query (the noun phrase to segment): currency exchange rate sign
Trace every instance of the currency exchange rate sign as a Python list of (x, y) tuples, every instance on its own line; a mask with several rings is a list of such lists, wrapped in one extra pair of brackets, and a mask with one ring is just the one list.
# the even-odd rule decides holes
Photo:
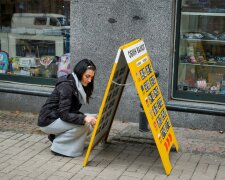
[(172, 145), (175, 145), (176, 150), (178, 151), (178, 145), (172, 126), (167, 110), (165, 105), (164, 100), (153, 69), (152, 64), (146, 49), (144, 42), (141, 40), (137, 40), (132, 43), (128, 45), (123, 46), (122, 48), (126, 59), (138, 93), (144, 110), (148, 121), (149, 126), (151, 130), (156, 144), (167, 175), (170, 174), (172, 167), (169, 158), (169, 153), (171, 149)]
[(126, 83), (127, 77), (130, 70), (130, 72), (132, 77), (145, 113), (157, 147), (165, 170), (167, 175), (169, 175), (172, 169), (169, 157), (169, 153), (173, 144), (178, 152), (178, 145), (167, 110), (164, 102), (163, 97), (152, 67), (151, 61), (147, 52), (145, 45), (143, 41), (138, 39), (122, 46), (119, 48), (116, 59), (114, 63), (106, 89), (99, 112), (97, 120), (89, 145), (83, 164), (85, 167), (87, 163), (90, 153), (94, 146), (104, 139), (106, 141), (122, 94), (124, 86), (120, 86)]

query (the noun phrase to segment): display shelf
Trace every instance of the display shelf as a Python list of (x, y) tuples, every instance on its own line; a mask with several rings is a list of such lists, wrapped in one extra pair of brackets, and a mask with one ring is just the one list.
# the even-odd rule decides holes
[(186, 15), (201, 16), (225, 16), (225, 13), (215, 13), (201, 12), (181, 12), (182, 15)]
[(225, 68), (225, 62), (224, 65), (216, 64), (207, 64), (193, 63), (188, 63), (180, 62), (179, 64), (187, 65), (198, 66), (212, 67), (221, 68)]
[(181, 40), (193, 42), (206, 42), (220, 44), (225, 44), (225, 40), (215, 40), (201, 39), (195, 39), (181, 38)]

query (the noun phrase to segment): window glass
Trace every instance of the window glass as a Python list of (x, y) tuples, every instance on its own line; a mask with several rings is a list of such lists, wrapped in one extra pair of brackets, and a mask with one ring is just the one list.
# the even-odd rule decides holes
[[(46, 24), (47, 22), (47, 17), (35, 17), (34, 20), (34, 25), (48, 25)], [(32, 15), (32, 14), (31, 13), (31, 15)]]
[(178, 21), (177, 29), (175, 70), (174, 97), (190, 100), (199, 101), (204, 101), (220, 103), (220, 102), (225, 103), (225, 26), (225, 0), (183, 0), (178, 3)]
[[(64, 75), (70, 71), (69, 67), (70, 57), (69, 48), (70, 50), (70, 0), (49, 0), (45, 1), (37, 0), (18, 0), (14, 1), (8, 0), (4, 0), (0, 2), (1, 7), (0, 12), (0, 56), (2, 60), (0, 58), (0, 81), (11, 81), (41, 84), (51, 84), (57, 77), (60, 74)], [(61, 67), (62, 59), (67, 59), (66, 67), (65, 65), (63, 70)], [(65, 72), (64, 74), (60, 72)]]
[(50, 26), (60, 26), (60, 22), (55, 18), (50, 18)]

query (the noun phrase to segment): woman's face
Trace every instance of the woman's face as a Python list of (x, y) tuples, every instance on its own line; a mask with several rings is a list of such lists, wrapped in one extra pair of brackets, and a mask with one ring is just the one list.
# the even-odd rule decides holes
[(81, 83), (85, 88), (93, 79), (95, 74), (95, 71), (90, 69), (87, 69), (82, 76)]

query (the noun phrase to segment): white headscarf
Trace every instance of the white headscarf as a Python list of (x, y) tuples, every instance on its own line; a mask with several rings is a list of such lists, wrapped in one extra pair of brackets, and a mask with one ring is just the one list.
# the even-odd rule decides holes
[(87, 98), (86, 100), (86, 94), (81, 83), (74, 72), (72, 74), (75, 80), (76, 86), (78, 90), (79, 94), (79, 99), (82, 104), (84, 103), (85, 105), (86, 103)]

